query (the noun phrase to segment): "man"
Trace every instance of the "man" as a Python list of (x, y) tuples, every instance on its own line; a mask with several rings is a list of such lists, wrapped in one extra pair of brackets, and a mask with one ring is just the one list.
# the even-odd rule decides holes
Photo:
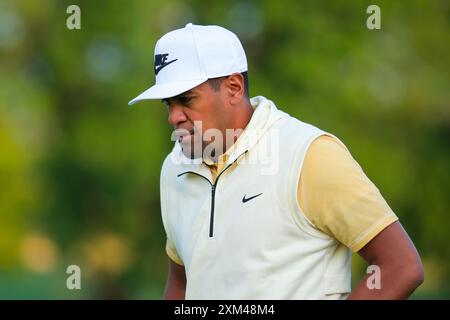
[[(239, 40), (232, 32), (217, 26), (203, 26), (188, 24), (183, 28), (167, 33), (157, 43), (155, 49), (155, 66), (156, 84), (129, 103), (147, 99), (162, 99), (169, 111), (169, 123), (174, 127), (177, 140), (173, 149), (164, 162), (161, 173), (161, 198), (162, 218), (167, 236), (166, 250), (169, 257), (169, 272), (164, 297), (170, 299), (394, 299), (407, 298), (423, 281), (422, 265), (415, 247), (378, 190), (366, 176), (342, 142), (335, 136), (296, 119), (277, 109), (273, 102), (261, 96), (249, 99), (246, 55)], [(350, 283), (350, 251), (356, 252), (378, 271), (379, 281), (368, 286), (369, 273), (351, 292)]]

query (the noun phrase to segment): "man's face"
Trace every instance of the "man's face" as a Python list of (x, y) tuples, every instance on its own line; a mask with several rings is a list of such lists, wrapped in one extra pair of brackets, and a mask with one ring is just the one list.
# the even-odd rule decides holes
[(177, 139), (181, 146), (185, 156), (192, 159), (202, 157), (217, 157), (214, 151), (210, 154), (205, 154), (205, 148), (215, 150), (215, 148), (207, 147), (211, 143), (216, 144), (218, 149), (222, 152), (221, 147), (223, 141), (217, 141), (223, 139), (211, 138), (211, 134), (216, 137), (216, 133), (225, 132), (226, 126), (226, 110), (224, 102), (225, 97), (221, 88), (217, 91), (212, 88), (207, 81), (190, 90), (177, 96), (171, 98), (163, 99), (163, 101), (168, 107), (169, 116), (168, 121), (174, 128)]

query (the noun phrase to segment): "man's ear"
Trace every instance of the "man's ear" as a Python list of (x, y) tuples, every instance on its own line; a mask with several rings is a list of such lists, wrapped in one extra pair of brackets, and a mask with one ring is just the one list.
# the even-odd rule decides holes
[(245, 93), (244, 80), (242, 74), (238, 73), (234, 73), (227, 78), (225, 82), (225, 86), (226, 92), (230, 99), (230, 103), (232, 104), (236, 104), (240, 102), (243, 98)]

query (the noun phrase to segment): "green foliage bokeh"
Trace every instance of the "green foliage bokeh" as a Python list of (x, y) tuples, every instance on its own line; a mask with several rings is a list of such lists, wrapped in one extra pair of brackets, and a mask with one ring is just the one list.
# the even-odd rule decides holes
[[(333, 133), (343, 140), (369, 177), (378, 187), (413, 239), (424, 261), (426, 282), (413, 296), (419, 298), (450, 298), (450, 196), (450, 6), (448, 1), (300, 1), (294, 0), (272, 1), (91, 1), (11, 1), (0, 3), (0, 298), (122, 298), (157, 299), (161, 297), (166, 275), (165, 237), (159, 209), (159, 172), (162, 162), (172, 145), (166, 110), (159, 101), (149, 101), (130, 107), (126, 103), (153, 83), (153, 51), (155, 42), (163, 33), (188, 23), (221, 25), (233, 31), (241, 38), (249, 60), (250, 95), (265, 95), (293, 116)], [(79, 265), (83, 271), (83, 288), (79, 291), (66, 290), (66, 267), (72, 264)], [(382, 30), (368, 30), (366, 7), (375, 3), (381, 7)], [(66, 7), (76, 3), (81, 9), (81, 30), (68, 30)], [(355, 256), (353, 267), (355, 281), (364, 271), (365, 265)]]

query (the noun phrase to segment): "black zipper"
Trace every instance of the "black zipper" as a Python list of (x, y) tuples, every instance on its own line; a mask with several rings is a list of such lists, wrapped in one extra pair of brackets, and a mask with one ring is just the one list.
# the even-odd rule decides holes
[(211, 189), (211, 207), (210, 218), (209, 237), (211, 238), (213, 237), (214, 219), (215, 198), (215, 193), (217, 180), (217, 178), (215, 182), (212, 186)]
[(176, 176), (179, 177), (186, 174), (191, 173), (203, 178), (210, 184), (211, 188), (211, 205), (210, 216), (209, 237), (211, 238), (213, 237), (214, 223), (215, 200), (215, 194), (217, 186), (218, 181), (221, 175), (230, 167), (242, 156), (248, 152), (248, 150), (247, 150), (236, 158), (233, 162), (223, 169), (216, 178), (215, 182), (213, 183), (206, 177), (196, 172), (190, 171), (184, 172)]

